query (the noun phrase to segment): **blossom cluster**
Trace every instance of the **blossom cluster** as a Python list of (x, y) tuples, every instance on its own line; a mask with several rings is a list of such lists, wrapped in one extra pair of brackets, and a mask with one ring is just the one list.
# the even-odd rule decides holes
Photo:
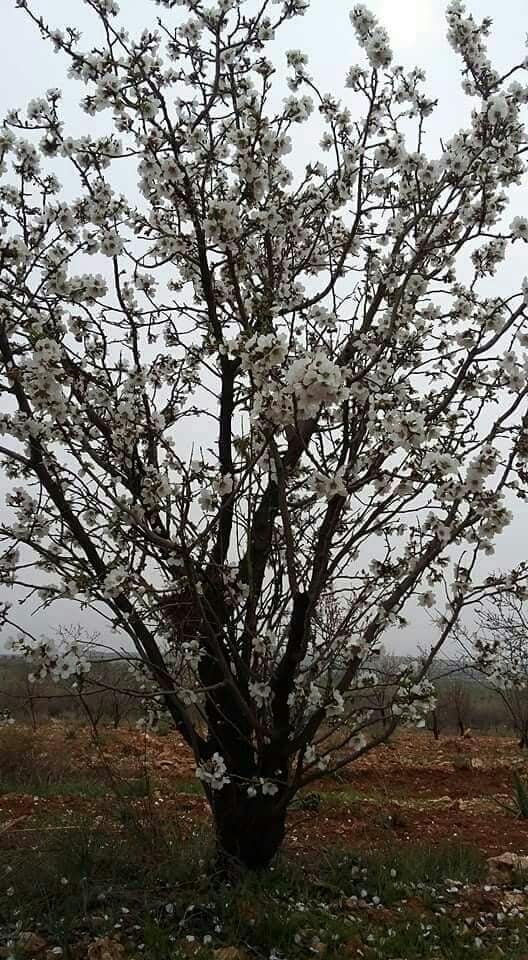
[(226, 785), (230, 783), (230, 779), (227, 773), (227, 768), (224, 760), (218, 752), (215, 752), (210, 759), (199, 764), (196, 769), (196, 777), (213, 790), (220, 790)]
[(32, 638), (27, 635), (11, 636), (6, 641), (6, 646), (8, 650), (18, 655), (24, 656), (34, 664), (34, 672), (28, 675), (29, 683), (50, 678), (57, 681), (78, 680), (89, 673), (91, 669), (91, 663), (85, 646), (81, 641), (69, 640), (65, 635), (48, 638)]

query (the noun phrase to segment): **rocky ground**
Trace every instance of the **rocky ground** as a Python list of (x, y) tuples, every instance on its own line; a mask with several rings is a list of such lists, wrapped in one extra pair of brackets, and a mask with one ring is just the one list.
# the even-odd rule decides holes
[[(498, 804), (511, 802), (513, 770), (528, 780), (528, 756), (520, 752), (514, 739), (494, 737), (442, 738), (436, 742), (429, 734), (405, 733), (340, 773), (339, 778), (322, 781), (313, 789), (322, 796), (319, 808), (312, 810), (301, 805), (290, 815), (289, 846), (293, 852), (311, 845), (315, 827), (319, 838), (325, 845), (336, 843), (364, 850), (413, 842), (418, 837), (430, 843), (452, 840), (475, 845), (489, 856), (508, 850), (528, 854), (528, 820), (513, 818)], [(69, 818), (84, 815), (104, 818), (120, 793), (139, 809), (147, 802), (184, 826), (209, 815), (197, 780), (191, 756), (177, 734), (146, 735), (133, 730), (101, 730), (101, 739), (95, 743), (88, 729), (54, 723), (33, 734), (26, 728), (8, 731), (9, 740), (20, 738), (20, 756), (8, 759), (14, 769), (9, 774), (2, 760), (2, 736), (0, 732), (0, 829), (17, 843), (32, 829), (39, 829), (43, 815), (67, 826)]]

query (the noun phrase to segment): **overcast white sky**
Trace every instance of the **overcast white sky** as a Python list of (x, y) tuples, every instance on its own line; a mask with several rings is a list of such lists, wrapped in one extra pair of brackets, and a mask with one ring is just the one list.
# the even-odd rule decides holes
[[(446, 41), (444, 15), (446, 0), (372, 0), (367, 5), (376, 13), (390, 34), (396, 61), (408, 66), (419, 65), (427, 71), (429, 94), (440, 99), (439, 108), (429, 126), (429, 152), (438, 155), (440, 137), (446, 139), (467, 122), (471, 102), (460, 92), (458, 60)], [(84, 90), (82, 86), (67, 79), (65, 58), (54, 53), (22, 11), (16, 8), (14, 0), (2, 0), (2, 30), (0, 34), (0, 118), (9, 108), (21, 106), (53, 85), (65, 91), (65, 112), (72, 126), (71, 135), (78, 135), (91, 121), (76, 108)], [(311, 8), (303, 18), (297, 18), (282, 30), (274, 46), (275, 59), (291, 48), (303, 48), (310, 56), (310, 71), (319, 82), (321, 89), (346, 98), (344, 79), (347, 70), (359, 57), (348, 15), (354, 0), (311, 0)], [(478, 19), (490, 15), (494, 21), (490, 49), (492, 59), (499, 69), (520, 61), (526, 55), (525, 40), (528, 30), (528, 0), (468, 0), (467, 6)], [(33, 8), (44, 15), (53, 26), (74, 25), (92, 36), (93, 14), (81, 0), (31, 0)], [(509, 566), (526, 557), (528, 511), (517, 510), (515, 522), (498, 542), (496, 556), (485, 563), (489, 570)], [(153, 23), (161, 9), (151, 0), (121, 0), (122, 18), (134, 33)], [(37, 632), (50, 631), (55, 623), (78, 621), (77, 606), (57, 605), (29, 625)], [(498, 282), (506, 288), (519, 285), (528, 268), (524, 248), (519, 250)], [(411, 650), (426, 639), (426, 617), (418, 613), (412, 629), (398, 636), (398, 647), (402, 652)], [(515, 213), (528, 214), (528, 191), (524, 188), (514, 196)], [(306, 153), (303, 163), (311, 159), (312, 146), (307, 138), (300, 147)], [(106, 116), (95, 120), (106, 125)], [(170, 12), (161, 11), (167, 18)]]

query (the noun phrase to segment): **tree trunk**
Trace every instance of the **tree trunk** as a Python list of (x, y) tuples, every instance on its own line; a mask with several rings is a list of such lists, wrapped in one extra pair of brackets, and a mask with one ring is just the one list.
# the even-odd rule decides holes
[(286, 806), (279, 802), (277, 796), (259, 795), (253, 798), (247, 796), (247, 793), (230, 784), (225, 786), (219, 791), (214, 791), (210, 799), (215, 825), (218, 867), (224, 871), (230, 872), (234, 869), (260, 870), (267, 868), (279, 849), (285, 836)]
[(29, 707), (31, 719), (32, 728), (33, 732), (37, 732), (37, 720), (34, 699), (30, 693), (29, 698)]
[(435, 740), (438, 740), (440, 731), (439, 728), (439, 724), (437, 712), (436, 710), (432, 710), (432, 730)]

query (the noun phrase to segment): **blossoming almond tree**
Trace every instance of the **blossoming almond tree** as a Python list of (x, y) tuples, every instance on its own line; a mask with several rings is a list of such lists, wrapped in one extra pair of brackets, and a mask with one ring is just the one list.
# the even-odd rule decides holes
[[(41, 17), (35, 0), (17, 3), (69, 63), (72, 79), (83, 84), (86, 117), (106, 112), (108, 135), (68, 136), (56, 88), (8, 117), (0, 137), (2, 167), (0, 328), (2, 461), (11, 487), (1, 528), (4, 583), (38, 594), (45, 605), (66, 597), (92, 608), (127, 635), (159, 701), (191, 748), (215, 819), (219, 850), (249, 867), (267, 866), (283, 839), (288, 803), (300, 787), (369, 751), (401, 722), (419, 722), (432, 706), (426, 671), (467, 604), (501, 585), (500, 577), (481, 580), (478, 560), (511, 519), (505, 502), (522, 493), (526, 458), (528, 284), (520, 282), (502, 296), (489, 282), (512, 244), (528, 240), (528, 219), (506, 216), (508, 188), (523, 181), (527, 148), (520, 115), (528, 96), (525, 61), (500, 75), (486, 57), (487, 20), (478, 25), (459, 0), (447, 7), (448, 38), (461, 60), (463, 88), (473, 104), (466, 126), (429, 157), (423, 152), (428, 120), (435, 108), (419, 71), (394, 66), (386, 32), (363, 5), (354, 5), (350, 17), (364, 59), (347, 74), (343, 98), (320, 91), (300, 50), (287, 53), (289, 93), (281, 103), (266, 49), (284, 23), (307, 12), (309, 0), (217, 0), (163, 0), (158, 28), (133, 38), (120, 24), (115, 0), (85, 0), (100, 28), (100, 45), (85, 51), (75, 28), (57, 29)], [(380, 731), (372, 659), (387, 628), (405, 624), (405, 608), (416, 602), (434, 609), (430, 652), (418, 668), (400, 667)], [(15, 647), (41, 656), (41, 673), (81, 674), (90, 668), (83, 652), (46, 644), (26, 631), (15, 635)], [(301, 173), (294, 159), (295, 131), (317, 110), (324, 133)], [(525, 568), (511, 571), (508, 588), (523, 596)], [(55, 174), (69, 168), (67, 195)], [(121, 194), (133, 170), (140, 186)], [(9, 630), (17, 619), (6, 605), (4, 621)]]

